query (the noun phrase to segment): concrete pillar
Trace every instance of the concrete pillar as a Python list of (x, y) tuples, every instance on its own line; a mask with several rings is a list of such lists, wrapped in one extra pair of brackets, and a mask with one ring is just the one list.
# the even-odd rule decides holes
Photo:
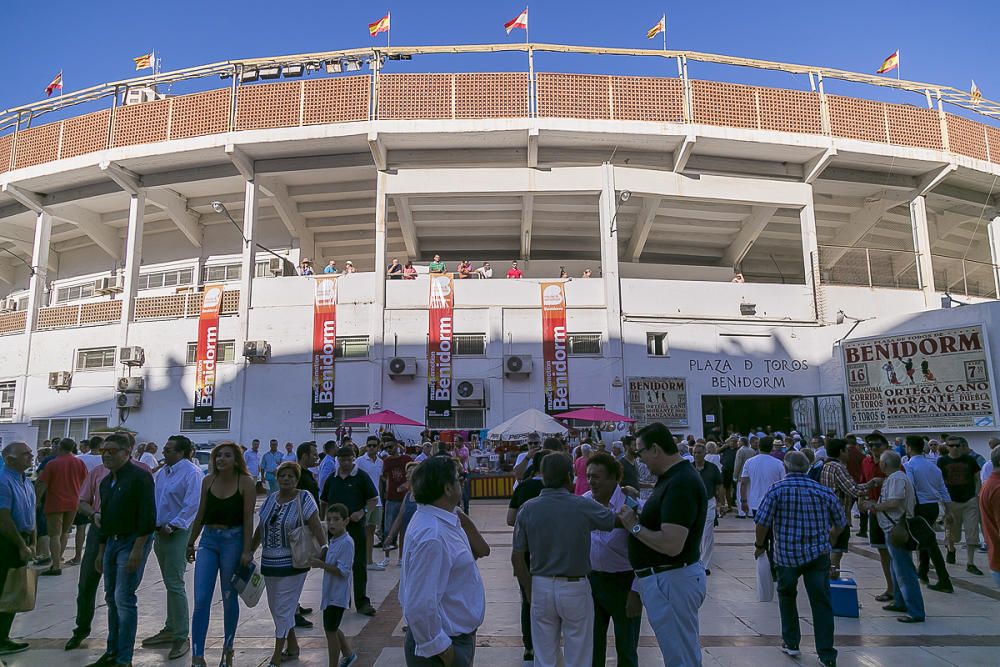
[(32, 274), (29, 281), (29, 285), (25, 329), (25, 342), (23, 374), (19, 380), (19, 386), (15, 392), (16, 402), (14, 417), (15, 421), (27, 421), (24, 411), (27, 391), (27, 383), (30, 375), (31, 351), (33, 334), (37, 327), (39, 309), (47, 305), (45, 291), (48, 282), (47, 278), (51, 240), (52, 217), (43, 211), (37, 214), (32, 253)]
[(927, 215), (926, 200), (924, 196), (917, 196), (910, 203), (911, 222), (919, 285), (923, 293), (926, 308), (936, 307), (936, 291), (934, 280)]
[(800, 209), (800, 235), (801, 233), (805, 284), (815, 295), (819, 282), (819, 253), (814, 204), (810, 195), (810, 201)]
[(388, 175), (380, 170), (377, 175), (376, 190), (374, 272), (371, 277), (375, 282), (375, 299), (370, 311), (371, 335), (372, 391), (372, 408), (376, 404), (382, 409), (383, 384), (386, 380), (384, 369), (384, 360), (388, 355), (385, 349), (385, 327), (387, 282), (385, 278), (385, 271), (387, 264), (387, 227), (386, 222), (388, 202), (387, 189)]
[(240, 330), (243, 336), (237, 342), (237, 353), (241, 352), (243, 343), (248, 339), (249, 331), (248, 317), (252, 302), (252, 291), (256, 262), (256, 235), (259, 195), (259, 187), (255, 181), (246, 181), (243, 226), (243, 233), (244, 241), (241, 263), (241, 291), (239, 304)]
[[(602, 186), (599, 203), (601, 258), (602, 277), (604, 288), (608, 335), (607, 358), (612, 361), (614, 374), (621, 378), (624, 384), (624, 363), (622, 335), (621, 288), (619, 274), (617, 221), (615, 215), (618, 202), (618, 194), (615, 187), (614, 168), (609, 162), (602, 165)], [(624, 412), (625, 398), (624, 387), (620, 388), (609, 388), (609, 400), (608, 409), (620, 412)]]
[(1000, 215), (992, 219), (988, 226), (988, 233), (990, 245), (992, 268), (995, 284), (996, 294), (1000, 297), (1000, 265)]
[(128, 346), (128, 336), (130, 324), (134, 321), (135, 303), (139, 273), (142, 257), (142, 248), (144, 221), (144, 214), (146, 199), (144, 192), (140, 192), (130, 197), (129, 213), (129, 221), (127, 231), (124, 283), (122, 298), (120, 339), (120, 346)]

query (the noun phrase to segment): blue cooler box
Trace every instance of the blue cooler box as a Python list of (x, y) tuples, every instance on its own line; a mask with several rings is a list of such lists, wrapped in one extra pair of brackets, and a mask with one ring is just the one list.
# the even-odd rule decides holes
[(830, 579), (832, 609), (834, 616), (854, 618), (858, 618), (860, 614), (860, 609), (857, 584), (854, 578), (844, 578), (842, 571), (840, 579)]

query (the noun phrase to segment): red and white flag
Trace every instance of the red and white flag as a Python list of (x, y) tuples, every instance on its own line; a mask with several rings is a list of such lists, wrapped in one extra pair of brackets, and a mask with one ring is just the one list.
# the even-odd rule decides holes
[(518, 16), (504, 25), (507, 34), (509, 35), (513, 29), (519, 28), (527, 31), (528, 27), (528, 8), (526, 7)]
[(46, 96), (50, 96), (57, 89), (62, 90), (63, 86), (63, 74), (61, 70), (48, 85), (45, 89)]

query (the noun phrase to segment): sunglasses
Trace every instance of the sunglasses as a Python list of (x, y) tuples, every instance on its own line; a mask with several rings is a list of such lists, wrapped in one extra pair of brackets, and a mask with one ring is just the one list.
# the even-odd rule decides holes
[(102, 448), (98, 450), (101, 455), (110, 454), (114, 454), (125, 451), (123, 448), (112, 447), (108, 448)]

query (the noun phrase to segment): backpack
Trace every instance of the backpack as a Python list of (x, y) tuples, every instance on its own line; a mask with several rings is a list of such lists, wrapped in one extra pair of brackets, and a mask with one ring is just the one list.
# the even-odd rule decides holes
[(824, 465), (824, 461), (818, 461), (810, 468), (807, 474), (809, 478), (817, 482), (820, 482), (822, 470)]

